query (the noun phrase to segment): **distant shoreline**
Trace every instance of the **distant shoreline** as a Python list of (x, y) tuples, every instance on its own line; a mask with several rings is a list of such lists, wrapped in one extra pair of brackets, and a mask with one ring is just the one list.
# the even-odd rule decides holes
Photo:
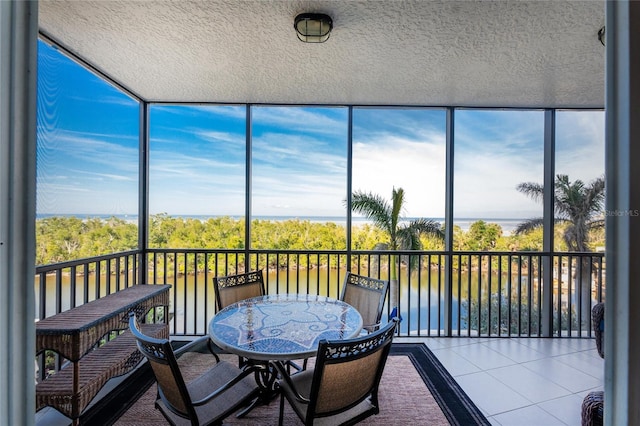
[[(468, 218), (454, 218), (454, 225), (459, 226), (462, 230), (467, 231), (472, 223), (481, 220), (487, 223), (495, 223), (500, 225), (504, 234), (511, 234), (519, 224), (528, 219), (525, 218)], [(253, 220), (262, 220), (279, 221), (294, 220), (307, 221), (315, 223), (333, 223), (346, 226), (346, 218), (335, 216), (254, 216)], [(113, 217), (133, 223), (137, 222), (138, 218), (138, 214), (63, 214), (44, 213), (36, 215), (36, 220), (54, 217), (76, 217), (82, 219), (97, 218), (105, 220)], [(203, 220), (207, 220), (211, 218), (228, 217), (236, 220), (243, 219), (245, 216), (223, 215), (167, 215), (168, 217), (177, 218)], [(352, 217), (352, 223), (357, 224), (362, 224), (371, 223), (371, 221), (363, 217)], [(440, 223), (444, 223), (444, 218), (426, 218)], [(416, 218), (406, 216), (405, 220), (411, 220)]]

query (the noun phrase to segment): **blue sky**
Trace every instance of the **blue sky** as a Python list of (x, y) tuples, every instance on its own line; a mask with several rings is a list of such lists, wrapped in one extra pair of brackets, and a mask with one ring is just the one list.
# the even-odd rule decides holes
[[(37, 213), (42, 214), (110, 215), (136, 214), (138, 206), (138, 103), (40, 41), (39, 53)], [(150, 109), (150, 210), (152, 214), (191, 215), (244, 215), (246, 115), (245, 106), (198, 105), (194, 106), (152, 105)], [(263, 106), (252, 109), (252, 212), (258, 216), (344, 216), (347, 173), (347, 107), (287, 107)], [(523, 218), (540, 215), (541, 207), (514, 190), (518, 182), (542, 182), (544, 112), (540, 111), (472, 110), (459, 109), (455, 121), (454, 209), (456, 217)], [(402, 187), (406, 193), (407, 217), (443, 217), (445, 192), (445, 111), (441, 109), (373, 108), (353, 108), (353, 189), (389, 196), (393, 187)], [(589, 112), (559, 111), (557, 115), (556, 172), (589, 181), (604, 173), (604, 115), (602, 111)]]

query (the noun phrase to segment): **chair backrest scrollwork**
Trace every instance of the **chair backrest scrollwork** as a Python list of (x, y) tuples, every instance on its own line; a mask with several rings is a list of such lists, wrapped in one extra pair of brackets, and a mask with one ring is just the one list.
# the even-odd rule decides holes
[(222, 309), (241, 300), (264, 295), (264, 284), (263, 271), (259, 270), (240, 274), (212, 278), (213, 282), (218, 310)]

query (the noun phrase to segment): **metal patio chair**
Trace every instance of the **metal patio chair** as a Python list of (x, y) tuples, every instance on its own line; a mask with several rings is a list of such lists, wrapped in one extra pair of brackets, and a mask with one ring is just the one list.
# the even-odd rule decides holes
[(290, 375), (281, 367), (282, 378), (279, 382), (281, 393), (279, 425), (282, 425), (285, 399), (289, 401), (292, 408), (305, 425), (312, 425), (318, 418), (323, 424), (344, 425), (354, 424), (369, 416), (379, 413), (378, 388), (390, 349), (397, 321), (393, 320), (381, 329), (370, 334), (347, 340), (321, 341), (319, 345), (314, 368)]
[[(213, 278), (213, 283), (218, 311), (232, 304), (248, 298), (262, 296), (265, 294), (263, 272), (262, 270), (258, 270), (249, 272)], [(247, 359), (243, 357), (239, 356), (239, 366), (244, 367), (247, 363)], [(221, 349), (217, 349), (217, 352), (226, 352)]]
[(381, 325), (380, 321), (389, 285), (389, 281), (369, 277), (347, 272), (341, 294), (340, 299), (354, 307), (359, 311), (363, 319), (363, 329), (369, 333), (378, 329)]
[(229, 362), (221, 361), (215, 353), (211, 352), (215, 364), (194, 380), (186, 383), (179, 367), (178, 358), (187, 352), (201, 352), (205, 347), (210, 349), (208, 336), (190, 343), (174, 351), (169, 340), (152, 338), (145, 335), (140, 331), (135, 314), (131, 313), (129, 321), (130, 329), (136, 339), (138, 348), (150, 363), (157, 381), (157, 397), (154, 405), (172, 425), (188, 424), (197, 425), (221, 425), (224, 419), (239, 409), (249, 404), (258, 395), (258, 387), (253, 377), (254, 371), (250, 367), (241, 370)]
[(263, 271), (261, 270), (213, 278), (214, 290), (215, 290), (217, 306), (219, 311), (230, 305), (245, 299), (265, 295)]

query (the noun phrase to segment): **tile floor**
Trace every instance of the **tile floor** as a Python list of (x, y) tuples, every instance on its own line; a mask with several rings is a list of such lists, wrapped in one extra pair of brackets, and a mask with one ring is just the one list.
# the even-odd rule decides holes
[[(604, 382), (604, 360), (599, 357), (593, 339), (468, 338), (427, 338), (423, 340), (492, 424), (498, 426), (547, 426), (562, 425), (579, 426), (582, 399), (592, 390), (602, 390)], [(416, 339), (397, 339), (393, 341), (416, 342)]]

